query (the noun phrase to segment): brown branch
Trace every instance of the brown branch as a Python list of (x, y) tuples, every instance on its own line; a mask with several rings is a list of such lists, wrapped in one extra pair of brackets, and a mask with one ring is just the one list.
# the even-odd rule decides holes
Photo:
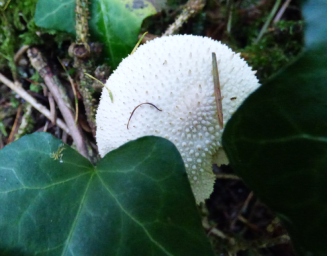
[(53, 75), (51, 69), (46, 63), (40, 51), (36, 48), (32, 48), (28, 50), (28, 56), (32, 65), (40, 75), (43, 79), (46, 85), (51, 93), (59, 108), (65, 121), (68, 126), (69, 130), (77, 149), (83, 156), (88, 157), (87, 147), (84, 140), (82, 131), (79, 126), (75, 123), (74, 115), (71, 109), (70, 102), (66, 102), (64, 93), (61, 92), (60, 86), (61, 86), (56, 76)]

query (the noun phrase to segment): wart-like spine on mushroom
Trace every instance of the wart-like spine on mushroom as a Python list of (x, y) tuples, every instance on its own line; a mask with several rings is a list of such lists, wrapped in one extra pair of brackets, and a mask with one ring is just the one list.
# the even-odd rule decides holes
[[(136, 52), (123, 60), (105, 84), (112, 92), (114, 101), (111, 102), (108, 91), (104, 88), (96, 116), (97, 127), (96, 136), (99, 152), (101, 156), (131, 140), (148, 135), (154, 135), (166, 138), (175, 144), (183, 158), (193, 192), (198, 203), (209, 197), (213, 189), (215, 178), (212, 170), (213, 156), (221, 146), (221, 137), (223, 130), (219, 123), (214, 91), (212, 59), (212, 52), (216, 54), (219, 79), (221, 86), (223, 121), (224, 126), (244, 99), (259, 86), (255, 73), (240, 56), (225, 45), (206, 37), (187, 35), (174, 35), (155, 39), (139, 47)], [(132, 119), (128, 123), (130, 115)], [(161, 110), (157, 111), (154, 106)]]

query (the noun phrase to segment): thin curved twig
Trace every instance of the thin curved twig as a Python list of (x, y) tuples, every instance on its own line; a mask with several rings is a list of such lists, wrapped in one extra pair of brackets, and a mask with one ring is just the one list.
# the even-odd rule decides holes
[(157, 110), (162, 111), (162, 110), (157, 107), (153, 104), (148, 102), (144, 103), (142, 103), (135, 107), (130, 116), (127, 124), (127, 129), (129, 129), (129, 123), (133, 115), (137, 108), (145, 104), (151, 105), (152, 106), (156, 108)]

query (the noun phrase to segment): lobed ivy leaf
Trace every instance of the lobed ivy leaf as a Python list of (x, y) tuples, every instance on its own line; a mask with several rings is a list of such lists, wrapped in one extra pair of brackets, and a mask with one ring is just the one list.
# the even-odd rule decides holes
[(98, 1), (94, 0), (91, 5), (91, 18), (89, 22), (90, 27), (93, 38), (104, 44), (104, 48), (107, 55), (110, 59), (109, 64), (115, 69), (125, 56), (126, 57), (132, 51), (137, 41), (142, 22), (145, 18), (156, 13), (156, 8), (152, 3), (155, 1), (143, 0), (138, 1), (134, 0), (100, 0)]
[(123, 255), (213, 255), (210, 245), (203, 231), (195, 203), (180, 154), (172, 143), (164, 139), (156, 137), (144, 137), (128, 143), (106, 155), (95, 167), (75, 151), (47, 133), (36, 133), (24, 137), (0, 150), (0, 255)]
[(301, 255), (326, 255), (327, 227), (327, 129), (327, 87), (326, 83), (327, 71), (326, 5), (326, 1), (304, 1), (303, 8), (303, 14), (307, 25), (305, 33), (305, 50), (298, 59), (269, 82), (261, 87), (248, 98), (236, 112), (226, 126), (222, 141), (231, 164), (235, 170), (245, 182), (258, 196), (262, 200), (276, 212), (284, 223), (290, 235), (296, 251)]
[[(139, 1), (133, 0), (91, 0), (90, 11), (89, 28), (92, 39), (104, 44), (104, 49), (108, 59), (108, 63), (114, 68), (131, 52), (137, 41), (141, 26), (143, 20), (147, 17), (154, 14), (161, 9), (166, 1), (162, 0), (155, 1), (149, 0), (143, 0)], [(38, 26), (45, 28), (68, 32), (75, 35), (75, 0), (38, 0), (35, 15), (35, 21)]]

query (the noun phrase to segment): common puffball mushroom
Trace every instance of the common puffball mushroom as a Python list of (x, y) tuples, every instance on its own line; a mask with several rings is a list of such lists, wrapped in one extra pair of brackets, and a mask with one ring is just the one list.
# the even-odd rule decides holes
[[(212, 171), (213, 157), (221, 146), (221, 137), (223, 130), (219, 124), (214, 92), (214, 85), (212, 71), (212, 52), (216, 53), (222, 99), (223, 119), (224, 125), (247, 96), (259, 86), (255, 73), (240, 56), (225, 45), (206, 37), (187, 35), (174, 35), (155, 39), (139, 47), (134, 53), (123, 60), (108, 80), (102, 94), (96, 117), (97, 128), (96, 135), (98, 149), (101, 156), (129, 141), (143, 136), (152, 135), (163, 137), (173, 142), (182, 156), (195, 198), (198, 203), (203, 201), (210, 196), (215, 181), (215, 177)], [(112, 103), (108, 89), (112, 92), (113, 98)]]

